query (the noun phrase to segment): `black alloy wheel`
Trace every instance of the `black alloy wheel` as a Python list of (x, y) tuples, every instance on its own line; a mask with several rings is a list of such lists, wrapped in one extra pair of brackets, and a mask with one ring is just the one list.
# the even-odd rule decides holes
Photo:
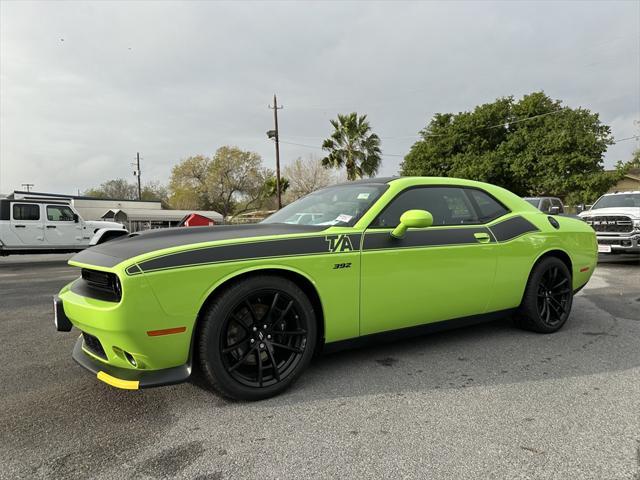
[(293, 298), (283, 291), (273, 290), (263, 290), (248, 295), (237, 304), (230, 316), (225, 319), (224, 333), (220, 338), (223, 363), (228, 374), (238, 382), (251, 387), (260, 387), (269, 386), (281, 381), (293, 372), (302, 359), (307, 340), (307, 331), (301, 323), (299, 311), (300, 307)]
[(568, 308), (571, 304), (572, 291), (570, 281), (570, 277), (556, 265), (550, 267), (543, 273), (538, 286), (538, 314), (542, 322), (546, 325), (552, 328), (565, 321), (568, 313)]
[(530, 275), (520, 307), (514, 318), (516, 325), (522, 328), (541, 333), (552, 333), (560, 329), (566, 322), (571, 311), (573, 296), (572, 278), (570, 270), (562, 260), (556, 257), (545, 257), (535, 265)]
[(227, 397), (245, 400), (256, 400), (273, 396), (284, 390), (297, 378), (310, 362), (316, 342), (316, 328), (315, 313), (309, 299), (296, 284), (285, 278), (274, 276), (256, 276), (242, 280), (231, 286), (210, 305), (201, 320), (202, 324), (199, 335), (199, 348), (200, 364), (206, 378), (214, 388)]

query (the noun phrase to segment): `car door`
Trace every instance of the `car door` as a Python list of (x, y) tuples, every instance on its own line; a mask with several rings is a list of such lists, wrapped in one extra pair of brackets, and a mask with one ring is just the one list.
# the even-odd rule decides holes
[[(483, 224), (509, 211), (490, 197), (499, 210), (488, 215), (481, 213), (472, 193), (477, 190), (448, 186), (425, 186), (408, 188), (397, 195), (365, 231), (362, 247), (361, 282), (361, 307), (360, 328), (363, 335), (484, 313), (491, 298), (496, 269), (498, 248), (492, 233)], [(410, 209), (428, 210), (435, 220), (432, 226), (421, 229), (409, 229), (402, 239), (393, 238), (390, 233), (399, 222), (400, 215)], [(486, 192), (476, 191), (482, 198), (489, 197)]]
[(10, 228), (16, 240), (16, 246), (35, 247), (41, 246), (44, 242), (43, 221), (43, 216), (41, 210), (41, 205), (36, 203), (17, 202), (12, 204), (11, 211)]
[(68, 246), (76, 246), (80, 244), (82, 240), (82, 226), (77, 221), (77, 217), (74, 212), (68, 205), (58, 204), (46, 204), (45, 234), (46, 242), (51, 245)]

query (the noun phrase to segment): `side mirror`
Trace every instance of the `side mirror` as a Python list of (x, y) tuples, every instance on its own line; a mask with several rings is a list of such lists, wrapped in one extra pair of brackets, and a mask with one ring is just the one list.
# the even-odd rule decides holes
[(431, 226), (433, 223), (433, 218), (430, 212), (423, 210), (408, 210), (401, 215), (399, 225), (390, 234), (395, 238), (403, 238), (408, 228), (425, 228)]
[(79, 222), (79, 218), (78, 214), (74, 213), (73, 216), (73, 220), (76, 224), (77, 223)]
[(557, 206), (552, 206), (550, 209), (549, 213), (552, 215), (558, 215), (560, 211), (560, 208)]

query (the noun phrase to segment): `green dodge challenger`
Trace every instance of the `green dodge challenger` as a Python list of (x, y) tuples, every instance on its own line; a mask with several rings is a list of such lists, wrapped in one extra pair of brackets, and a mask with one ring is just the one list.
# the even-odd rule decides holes
[(542, 333), (556, 332), (568, 319), (574, 294), (588, 282), (598, 259), (595, 231), (581, 220), (544, 214), (509, 191), (493, 185), (460, 179), (421, 177), (374, 178), (325, 188), (294, 202), (258, 224), (171, 229), (150, 231), (107, 242), (78, 253), (68, 263), (81, 269), (81, 277), (63, 288), (54, 301), (56, 329), (69, 332), (74, 325), (80, 332), (72, 357), (100, 380), (118, 388), (134, 389), (178, 383), (187, 380), (195, 367), (218, 392), (230, 398), (256, 400), (276, 395), (293, 383), (307, 367), (314, 353), (379, 339), (391, 339), (510, 315), (518, 326)]

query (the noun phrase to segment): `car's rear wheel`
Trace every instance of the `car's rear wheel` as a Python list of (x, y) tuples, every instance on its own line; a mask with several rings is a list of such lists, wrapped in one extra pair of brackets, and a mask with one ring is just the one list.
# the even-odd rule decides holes
[(256, 276), (239, 281), (226, 290), (209, 305), (203, 316), (198, 341), (200, 365), (206, 379), (219, 393), (231, 398), (243, 400), (259, 400), (279, 394), (291, 385), (307, 367), (312, 357), (316, 340), (317, 328), (313, 306), (303, 291), (288, 279), (276, 276)]
[(573, 297), (571, 272), (562, 260), (555, 257), (547, 257), (540, 261), (534, 268), (530, 275), (525, 291), (522, 303), (515, 317), (516, 324), (522, 328), (541, 333), (552, 333), (560, 329), (565, 323), (570, 313)]

